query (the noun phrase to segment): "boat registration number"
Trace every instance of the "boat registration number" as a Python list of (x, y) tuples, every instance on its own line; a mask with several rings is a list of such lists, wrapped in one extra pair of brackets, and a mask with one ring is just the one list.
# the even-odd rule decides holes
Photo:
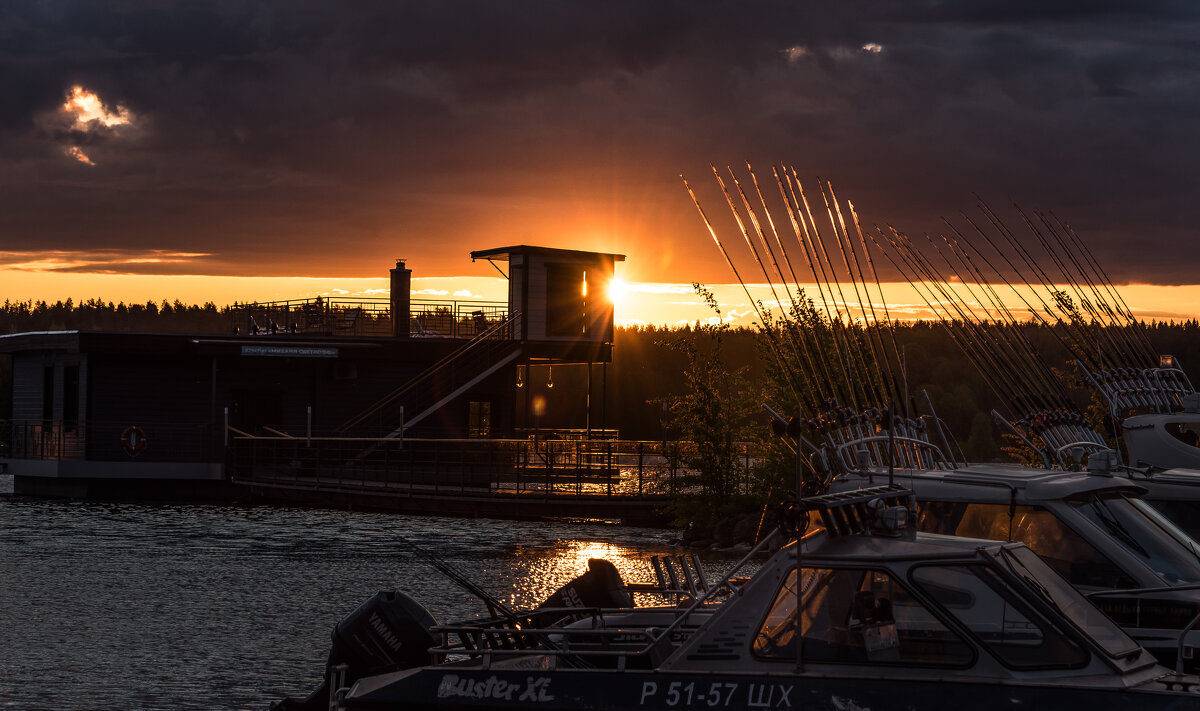
[(642, 687), (639, 705), (664, 705), (668, 707), (701, 707), (720, 708), (734, 706), (740, 708), (791, 708), (792, 684), (777, 684), (714, 682), (710, 684), (674, 681), (667, 683), (644, 681)]

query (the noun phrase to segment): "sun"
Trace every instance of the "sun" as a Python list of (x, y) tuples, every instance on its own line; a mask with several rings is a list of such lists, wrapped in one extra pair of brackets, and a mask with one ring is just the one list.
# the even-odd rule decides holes
[(606, 295), (608, 300), (615, 306), (622, 306), (629, 291), (629, 284), (619, 277), (615, 277), (607, 284)]

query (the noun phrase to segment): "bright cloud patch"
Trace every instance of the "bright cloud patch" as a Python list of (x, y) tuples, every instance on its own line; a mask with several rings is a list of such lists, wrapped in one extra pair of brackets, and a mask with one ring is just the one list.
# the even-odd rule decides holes
[(85, 164), (94, 166), (96, 164), (77, 146), (69, 146), (66, 150), (66, 154), (80, 162)]
[(37, 272), (72, 272), (125, 273), (140, 265), (166, 265), (192, 262), (213, 255), (205, 252), (177, 252), (161, 250), (140, 251), (100, 250), (86, 252), (57, 250), (53, 251), (0, 251), (0, 268), (11, 270)]
[(106, 104), (96, 93), (76, 84), (71, 87), (65, 96), (63, 103), (55, 109), (38, 117), (37, 122), (56, 143), (60, 144), (64, 154), (77, 162), (91, 166), (96, 166), (91, 147), (84, 151), (84, 146), (92, 146), (121, 135), (135, 127), (135, 115), (126, 107), (119, 104)]
[(62, 111), (74, 117), (76, 129), (85, 131), (89, 130), (94, 122), (101, 126), (110, 128), (118, 126), (128, 125), (132, 123), (132, 115), (126, 107), (118, 105), (110, 109), (104, 105), (99, 96), (78, 85), (72, 87), (67, 99), (62, 106)]

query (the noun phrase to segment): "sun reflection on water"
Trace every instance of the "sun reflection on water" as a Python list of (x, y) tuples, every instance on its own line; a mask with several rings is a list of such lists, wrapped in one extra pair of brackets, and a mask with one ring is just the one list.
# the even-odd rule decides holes
[(626, 583), (648, 583), (653, 581), (653, 573), (648, 560), (653, 552), (601, 541), (575, 540), (562, 540), (555, 548), (529, 547), (518, 546), (515, 552), (518, 557), (524, 560), (524, 575), (515, 580), (506, 602), (517, 608), (536, 606), (572, 579), (587, 572), (589, 560), (595, 558), (607, 560), (615, 566)]

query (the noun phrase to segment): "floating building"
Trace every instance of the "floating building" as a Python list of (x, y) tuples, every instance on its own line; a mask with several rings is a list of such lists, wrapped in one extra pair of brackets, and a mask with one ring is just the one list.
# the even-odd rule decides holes
[[(433, 489), (444, 504), (446, 493), (495, 496), (499, 480), (556, 476), (583, 464), (594, 477), (597, 454), (578, 445), (570, 458), (549, 449), (548, 441), (611, 439), (602, 398), (613, 347), (613, 306), (604, 294), (623, 255), (529, 246), (514, 246), (472, 252), (472, 260), (489, 260), (508, 280), (508, 302), (412, 300), (411, 271), (402, 260), (391, 271), (391, 294), (388, 300), (310, 299), (234, 306), (228, 334), (195, 335), (74, 331), (19, 333), (0, 337), (0, 352), (11, 357), (12, 411), (0, 437), (0, 466), (13, 475), (16, 494), (81, 497), (291, 498), (330, 501), (344, 494), (345, 504), (406, 508), (380, 495), (411, 499)], [(584, 409), (584, 427), (568, 433), (541, 427), (541, 400), (527, 384), (532, 369), (552, 375), (554, 366), (586, 367), (586, 392), (577, 393), (572, 406)]]

